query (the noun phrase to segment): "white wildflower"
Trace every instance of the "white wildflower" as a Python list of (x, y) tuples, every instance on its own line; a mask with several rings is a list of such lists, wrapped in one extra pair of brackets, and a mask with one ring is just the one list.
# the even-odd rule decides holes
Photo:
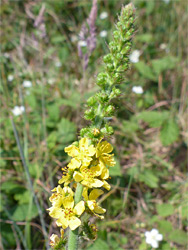
[(28, 80), (24, 80), (22, 84), (24, 86), (22, 87), (29, 88), (32, 86), (32, 82)]
[(22, 114), (25, 110), (24, 106), (15, 106), (13, 110), (12, 108), (12, 113), (16, 116), (18, 116)]
[(72, 35), (71, 37), (71, 41), (74, 42), (76, 42), (78, 39), (76, 35)]
[(160, 49), (165, 50), (167, 48), (167, 44), (163, 43), (161, 44), (160, 45)]
[(100, 37), (104, 37), (103, 38), (107, 36), (107, 32), (108, 31), (104, 30), (100, 32)]
[(139, 62), (139, 58), (141, 54), (142, 53), (138, 50), (134, 50), (130, 55), (129, 58), (132, 63), (136, 63)]
[(150, 245), (154, 248), (158, 248), (159, 246), (159, 241), (162, 241), (163, 237), (163, 236), (161, 233), (160, 235), (157, 229), (152, 229), (150, 232), (148, 231), (145, 232), (146, 242), (146, 243)]
[(165, 2), (167, 4), (171, 3), (170, 2), (170, 0), (163, 0), (163, 2)]
[(132, 88), (132, 92), (133, 92), (137, 94), (142, 94), (144, 92), (142, 87), (140, 86), (133, 86)]
[(63, 64), (59, 61), (56, 61), (55, 64), (56, 67), (61, 67), (62, 65)]
[(11, 82), (14, 78), (14, 76), (12, 75), (8, 75), (8, 81), (10, 81)]
[(10, 57), (9, 53), (6, 52), (3, 54), (5, 58), (10, 58)]
[(83, 40), (80, 40), (78, 43), (79, 46), (82, 47), (86, 47), (87, 46), (87, 42)]
[(48, 80), (48, 83), (51, 85), (53, 85), (55, 81), (56, 80), (52, 78)]
[(108, 13), (106, 12), (102, 12), (100, 15), (100, 19), (102, 19), (102, 20), (107, 18), (108, 17)]

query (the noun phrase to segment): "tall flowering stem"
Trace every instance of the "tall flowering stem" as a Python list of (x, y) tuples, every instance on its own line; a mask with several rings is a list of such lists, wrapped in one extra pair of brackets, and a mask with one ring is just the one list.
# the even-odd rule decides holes
[(133, 4), (123, 6), (118, 21), (116, 25), (116, 29), (113, 33), (113, 40), (109, 45), (109, 54), (103, 57), (104, 65), (104, 72), (98, 74), (97, 79), (97, 83), (102, 89), (87, 101), (88, 108), (85, 113), (85, 118), (91, 121), (89, 126), (80, 130), (80, 140), (65, 148), (65, 152), (71, 157), (70, 163), (66, 166), (62, 168), (63, 173), (58, 186), (52, 190), (53, 194), (50, 198), (52, 205), (48, 210), (51, 217), (55, 218), (57, 226), (61, 227), (61, 237), (53, 234), (50, 239), (51, 246), (55, 249), (65, 249), (68, 240), (64, 236), (64, 230), (69, 228), (68, 250), (77, 250), (79, 237), (83, 237), (91, 240), (95, 240), (97, 236), (97, 229), (96, 225), (92, 224), (90, 218), (93, 217), (104, 219), (103, 214), (107, 211), (99, 205), (97, 201), (98, 197), (102, 195), (105, 189), (110, 191), (110, 186), (108, 182), (109, 176), (109, 167), (113, 167), (115, 164), (112, 145), (104, 139), (113, 134), (113, 130), (109, 123), (110, 118), (113, 114), (115, 109), (111, 101), (120, 95), (120, 91), (118, 85), (122, 83), (124, 74), (129, 69), (129, 55), (131, 48), (131, 44), (134, 31), (135, 10)]

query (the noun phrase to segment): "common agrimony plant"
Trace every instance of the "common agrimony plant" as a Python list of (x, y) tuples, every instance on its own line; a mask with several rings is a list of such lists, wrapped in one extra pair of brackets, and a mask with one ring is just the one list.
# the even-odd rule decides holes
[[(113, 36), (113, 40), (109, 44), (109, 54), (105, 55), (103, 59), (104, 63), (104, 71), (98, 74), (96, 82), (101, 89), (93, 96), (88, 99), (87, 104), (88, 108), (85, 112), (85, 119), (90, 120), (90, 125), (80, 130), (80, 140), (65, 148), (65, 152), (71, 157), (70, 163), (62, 169), (62, 177), (59, 181), (59, 185), (52, 190), (53, 194), (50, 198), (52, 205), (48, 210), (51, 217), (55, 218), (57, 226), (61, 228), (61, 237), (53, 234), (50, 239), (51, 246), (55, 249), (61, 249), (76, 250), (78, 247), (78, 238), (82, 236), (86, 237), (91, 240), (95, 240), (97, 232), (97, 227), (89, 221), (94, 216), (100, 219), (104, 219), (105, 209), (101, 207), (97, 201), (98, 197), (103, 194), (105, 189), (110, 191), (110, 186), (108, 182), (109, 177), (109, 167), (113, 167), (115, 164), (112, 145), (105, 140), (113, 134), (113, 129), (109, 124), (110, 117), (114, 114), (115, 108), (111, 102), (113, 99), (118, 97), (121, 93), (118, 87), (123, 80), (124, 74), (129, 67), (129, 55), (131, 48), (132, 39), (134, 32), (135, 11), (133, 4), (123, 6)], [(64, 237), (64, 230), (69, 228), (69, 233), (68, 237)]]

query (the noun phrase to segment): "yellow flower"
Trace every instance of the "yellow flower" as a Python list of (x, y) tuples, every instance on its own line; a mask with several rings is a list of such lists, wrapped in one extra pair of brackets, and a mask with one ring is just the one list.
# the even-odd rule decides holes
[[(53, 247), (57, 245), (60, 241), (59, 235), (58, 237), (56, 234), (52, 234), (50, 238), (50, 245)], [(61, 239), (63, 239), (64, 235), (64, 231), (62, 228), (60, 231), (61, 235)]]
[(70, 197), (69, 199), (63, 200), (63, 207), (65, 208), (51, 206), (53, 207), (47, 209), (51, 212), (48, 214), (52, 217), (57, 219), (56, 223), (58, 227), (59, 226), (60, 226), (64, 229), (68, 228), (69, 226), (71, 230), (75, 230), (77, 227), (81, 225), (81, 220), (78, 218), (84, 211), (85, 210), (84, 201), (80, 201), (75, 207), (74, 204), (74, 199)]
[(81, 182), (81, 184), (90, 188), (95, 187), (102, 187), (104, 183), (103, 182), (103, 181), (98, 179), (97, 177), (100, 176), (102, 168), (101, 170), (101, 167), (99, 165), (88, 168), (87, 168), (83, 166), (80, 168), (80, 172), (76, 171), (74, 172), (73, 177), (76, 182)]
[[(63, 173), (62, 177), (59, 181), (58, 183), (60, 184), (64, 183), (64, 186), (66, 186), (73, 180), (73, 176), (72, 178), (74, 170), (69, 170), (69, 167), (66, 172), (67, 173), (63, 172)], [(64, 172), (64, 168), (62, 168), (62, 169)]]
[(68, 198), (69, 200), (71, 196), (72, 198), (74, 194), (71, 188), (67, 187), (64, 187), (63, 190), (59, 184), (58, 186), (53, 189), (52, 192), (54, 192), (50, 198), (49, 199), (52, 204), (52, 206), (61, 207), (63, 203), (63, 201), (67, 200)]
[(84, 187), (83, 192), (82, 194), (85, 200), (88, 207), (94, 214), (102, 219), (104, 218), (103, 216), (99, 216), (98, 214), (102, 214), (106, 212), (106, 209), (101, 208), (96, 201), (97, 198), (104, 193), (102, 190), (98, 189), (93, 189), (90, 193), (88, 197), (88, 188), (86, 187)]
[(90, 145), (89, 147), (89, 140), (86, 138), (82, 138), (79, 142), (79, 147), (74, 146), (76, 145), (71, 145), (65, 148), (65, 151), (69, 156), (74, 157), (68, 165), (69, 168), (72, 169), (80, 168), (81, 164), (86, 167), (89, 166), (89, 165), (92, 160), (92, 156), (94, 156), (96, 150), (95, 149), (93, 145)]
[(50, 245), (53, 247), (59, 243), (60, 241), (60, 237), (59, 239), (58, 235), (54, 234), (52, 234), (50, 238)]
[(108, 154), (112, 152), (113, 148), (110, 143), (109, 143), (105, 141), (101, 141), (103, 142), (99, 142), (96, 149), (96, 157), (100, 159), (98, 160), (104, 165), (110, 166), (114, 166), (115, 164), (114, 158), (114, 154)]

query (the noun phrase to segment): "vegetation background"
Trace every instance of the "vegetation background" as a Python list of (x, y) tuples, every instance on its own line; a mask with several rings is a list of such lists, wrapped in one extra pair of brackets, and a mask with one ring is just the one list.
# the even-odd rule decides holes
[[(108, 53), (108, 47), (115, 21), (122, 5), (129, 2), (124, 0), (98, 0), (98, 14), (96, 22), (97, 32), (97, 45), (90, 58), (88, 68), (83, 71), (82, 60), (78, 55), (77, 47), (81, 26), (88, 17), (92, 2), (79, 0), (14, 1), (4, 0), (1, 4), (1, 100), (1, 197), (0, 208), (1, 238), (0, 249), (45, 249), (44, 238), (58, 232), (55, 223), (49, 216), (46, 210), (50, 205), (49, 200), (52, 188), (56, 185), (62, 174), (61, 169), (69, 161), (63, 149), (77, 139), (81, 128), (87, 124), (83, 117), (85, 101), (98, 90), (94, 80), (102, 67), (102, 56)], [(150, 250), (150, 246), (146, 244), (144, 233), (156, 227), (163, 236), (159, 249), (187, 250), (187, 213), (188, 187), (186, 171), (186, 160), (188, 140), (188, 120), (187, 111), (188, 91), (186, 66), (188, 37), (188, 22), (187, 1), (155, 1), (135, 0), (137, 32), (133, 41), (133, 50), (139, 50), (140, 56), (137, 63), (132, 64), (124, 82), (120, 87), (123, 94), (115, 103), (117, 108), (116, 117), (111, 118), (115, 133), (110, 139), (113, 145), (117, 163), (111, 170), (111, 191), (103, 196), (100, 201), (107, 210), (104, 220), (96, 222), (99, 229), (97, 241), (93, 242), (82, 241), (79, 249), (96, 250), (130, 249)], [(144, 93), (138, 94), (132, 91), (133, 86), (141, 86)], [(25, 110), (16, 115), (13, 109), (24, 105)], [(108, 16), (104, 19), (100, 19), (101, 12), (107, 12)], [(107, 37), (100, 37), (100, 31), (107, 31)], [(22, 84), (27, 80), (31, 84)]]

